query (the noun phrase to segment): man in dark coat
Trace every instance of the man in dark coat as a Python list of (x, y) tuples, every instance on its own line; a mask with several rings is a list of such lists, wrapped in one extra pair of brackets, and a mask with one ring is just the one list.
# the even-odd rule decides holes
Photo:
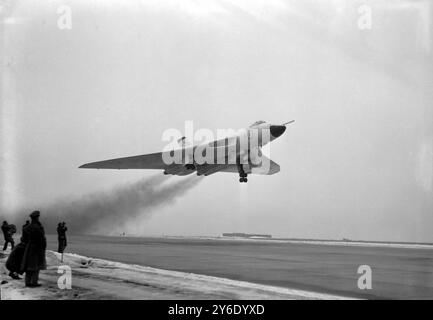
[(21, 269), (22, 262), (27, 243), (25, 241), (22, 236), (24, 234), (24, 230), (29, 224), (30, 226), (30, 221), (26, 220), (25, 224), (22, 227), (22, 231), (21, 236), (20, 243), (14, 247), (7, 260), (5, 265), (8, 270), (10, 271), (9, 276), (14, 279), (22, 279), (18, 276), (23, 274), (24, 273)]
[(21, 242), (17, 245), (15, 247), (10, 254), (7, 260), (5, 265), (8, 270), (10, 271), (9, 276), (14, 279), (21, 279), (18, 274), (23, 274), (23, 272), (21, 268), (22, 261), (26, 247), (26, 243), (24, 241), (23, 243), (23, 238), (21, 238)]
[(31, 222), (23, 231), (23, 235), (22, 239), (26, 244), (25, 250), (21, 266), (21, 270), (25, 272), (25, 285), (28, 287), (37, 287), (41, 285), (39, 283), (38, 285), (39, 271), (46, 269), (46, 259), (45, 255), (46, 245), (46, 241), (44, 229), (39, 220), (40, 213), (39, 211), (35, 211), (30, 214)]
[(24, 227), (25, 229), (30, 223), (29, 219), (28, 221), (27, 219), (25, 223), (22, 227), (22, 233), (20, 234), (23, 234)]
[(64, 221), (63, 223), (58, 223), (57, 229), (58, 237), (58, 251), (59, 253), (63, 253), (67, 245), (67, 241), (66, 234), (67, 228)]
[(5, 251), (6, 250), (9, 243), (11, 243), (12, 250), (14, 247), (14, 241), (12, 235), (13, 235), (13, 231), (10, 225), (5, 221), (3, 221), (3, 223), (1, 227), (4, 237), (5, 242), (3, 247), (3, 251)]

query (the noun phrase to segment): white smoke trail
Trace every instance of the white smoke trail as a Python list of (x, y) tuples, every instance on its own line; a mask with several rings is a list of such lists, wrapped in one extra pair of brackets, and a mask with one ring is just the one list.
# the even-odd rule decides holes
[(65, 199), (33, 209), (29, 210), (23, 210), (17, 215), (21, 219), (14, 219), (18, 225), (28, 219), (28, 215), (31, 211), (36, 209), (41, 211), (41, 220), (47, 233), (54, 233), (58, 222), (65, 221), (68, 227), (68, 233), (78, 234), (93, 233), (97, 231), (104, 230), (108, 232), (115, 226), (124, 225), (126, 222), (139, 216), (149, 216), (157, 208), (172, 204), (175, 201), (198, 183), (201, 179), (196, 176), (185, 178), (173, 183), (166, 183), (170, 178), (166, 176), (158, 175), (150, 178), (143, 179), (131, 184), (124, 185), (105, 192), (100, 192), (94, 193), (75, 199)]

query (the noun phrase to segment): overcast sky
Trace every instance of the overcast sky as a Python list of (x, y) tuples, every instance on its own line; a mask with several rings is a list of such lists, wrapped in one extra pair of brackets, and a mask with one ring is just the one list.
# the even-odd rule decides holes
[[(237, 175), (222, 173), (205, 178), (173, 203), (131, 221), (125, 230), (129, 233), (148, 235), (219, 235), (224, 232), (255, 232), (287, 237), (353, 239), (433, 242), (433, 64), (432, 5), (427, 1), (268, 1), (227, 1), (223, 0), (145, 1), (31, 1), (18, 0), (1, 6), (2, 61), (1, 122), (1, 207), (4, 215), (23, 207), (31, 207), (109, 189), (155, 175), (154, 171), (81, 170), (76, 167), (87, 162), (160, 151), (166, 144), (161, 139), (164, 130), (171, 128), (183, 129), (185, 120), (193, 120), (196, 128), (243, 128), (258, 120), (280, 123), (295, 119), (284, 135), (271, 144), (271, 158), (281, 166), (281, 172), (272, 176), (250, 176), (248, 184), (240, 184)], [(62, 5), (71, 6), (72, 30), (59, 30), (57, 8)], [(372, 20), (371, 29), (361, 30), (358, 26), (362, 4), (371, 4)], [(173, 177), (168, 183), (176, 183), (183, 178)], [(108, 233), (121, 231), (107, 226)]]

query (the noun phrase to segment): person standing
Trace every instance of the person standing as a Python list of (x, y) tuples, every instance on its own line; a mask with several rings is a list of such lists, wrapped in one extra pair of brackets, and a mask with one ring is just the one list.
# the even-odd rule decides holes
[(25, 229), (30, 223), (29, 219), (28, 221), (27, 219), (25, 223), (22, 227), (22, 233), (20, 234), (23, 234), (24, 227)]
[(46, 259), (45, 255), (46, 245), (46, 241), (44, 229), (39, 220), (40, 215), (40, 211), (34, 211), (30, 214), (31, 222), (23, 231), (23, 241), (26, 245), (22, 262), (21, 269), (25, 273), (25, 283), (26, 287), (39, 287), (40, 285), (38, 282), (40, 270), (46, 270)]
[(3, 251), (5, 251), (6, 250), (9, 243), (11, 244), (12, 249), (12, 251), (14, 247), (13, 232), (11, 225), (10, 225), (5, 221), (3, 221), (3, 223), (1, 227), (1, 229), (3, 233), (5, 242), (3, 247)]
[(63, 253), (67, 245), (67, 241), (66, 234), (67, 228), (65, 222), (61, 222), (63, 223), (58, 223), (57, 229), (58, 237), (58, 253)]

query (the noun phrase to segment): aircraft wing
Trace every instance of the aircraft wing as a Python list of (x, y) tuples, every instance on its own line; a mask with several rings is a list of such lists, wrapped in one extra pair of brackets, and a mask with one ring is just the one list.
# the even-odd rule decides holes
[(79, 167), (80, 168), (107, 169), (166, 169), (173, 165), (168, 165), (164, 163), (162, 156), (163, 156), (163, 152), (148, 154), (129, 157), (119, 158), (101, 161), (95, 162), (87, 163)]
[[(165, 164), (163, 160), (163, 152), (120, 158), (88, 163), (82, 165), (78, 168), (107, 169), (164, 169), (166, 174), (179, 175), (187, 175), (192, 173), (196, 170), (189, 170), (182, 164)], [(219, 172), (225, 172), (238, 173), (238, 169), (236, 164), (206, 164), (202, 165), (196, 165), (197, 175), (210, 175)], [(267, 166), (253, 167), (249, 173), (249, 174), (270, 175), (274, 174), (280, 171), (280, 167), (278, 164), (262, 155), (262, 157), (269, 161), (269, 169)]]

